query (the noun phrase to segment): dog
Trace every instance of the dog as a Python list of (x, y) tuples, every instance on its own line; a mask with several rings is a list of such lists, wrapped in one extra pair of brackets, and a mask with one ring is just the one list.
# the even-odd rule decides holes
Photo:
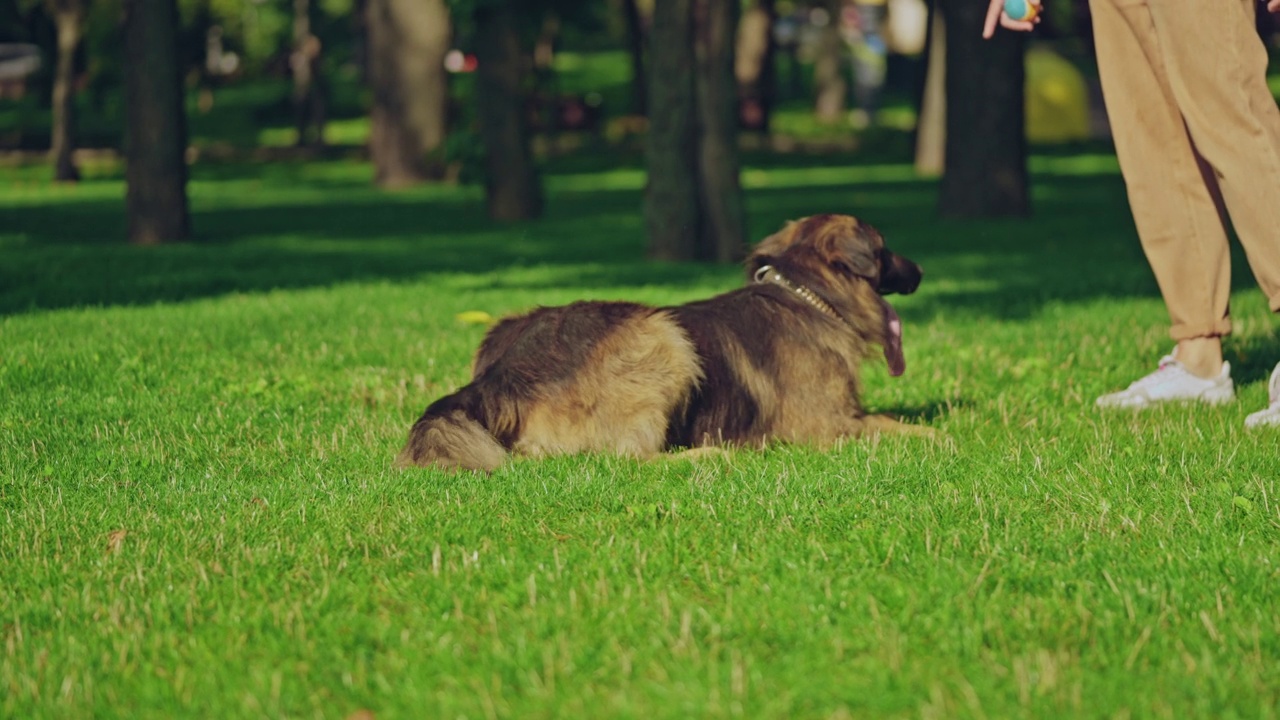
[(850, 215), (823, 214), (794, 221), (759, 243), (746, 259), (747, 286), (715, 297), (668, 308), (625, 302), (584, 301), (558, 307), (545, 307), (502, 320), (489, 331), (476, 355), (470, 384), (430, 404), (412, 427), (396, 465), (493, 471), (513, 454), (536, 457), (589, 452), (651, 458), (666, 450), (763, 445), (776, 440), (826, 447), (843, 438), (890, 432), (926, 433), (927, 429), (866, 412), (860, 401), (859, 364), (880, 347), (893, 377), (904, 372), (901, 320), (882, 295), (915, 292), (923, 276), (919, 265), (887, 249), (878, 230)]

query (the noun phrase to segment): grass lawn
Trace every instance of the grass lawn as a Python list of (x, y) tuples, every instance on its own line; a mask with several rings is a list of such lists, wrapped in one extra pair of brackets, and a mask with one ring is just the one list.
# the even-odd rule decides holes
[(1265, 404), (1265, 377), (1280, 354), (1280, 335), (1241, 257), (1236, 259), (1235, 333), (1228, 345), (1241, 400), (1225, 408), (1103, 414), (1092, 399), (1146, 372), (1169, 346), (1164, 310), (1133, 233), (1113, 158), (1089, 153), (1036, 156), (1034, 220), (944, 223), (933, 216), (934, 187), (902, 164), (845, 158), (755, 161), (745, 174), (753, 238), (791, 218), (823, 210), (860, 213), (927, 271), (919, 293), (895, 301), (905, 322), (908, 372), (894, 380), (877, 364), (866, 375), (867, 404), (941, 430), (948, 439), (855, 442), (828, 453), (784, 445), (719, 461), (644, 464), (599, 456), (516, 462), (487, 477), (389, 468), (411, 422), (428, 402), (462, 383), (483, 328), (454, 319), (465, 309), (504, 313), (581, 298), (627, 298), (667, 304), (705, 296), (739, 284), (735, 268), (645, 263), (639, 206), (643, 175), (634, 164), (566, 158), (548, 167), (548, 217), (509, 227), (487, 221), (475, 189), (427, 188), (386, 195), (368, 188), (369, 167), (354, 163), (196, 165), (190, 193), (199, 243), (146, 249), (123, 246), (122, 185), (116, 167), (92, 167), (79, 187), (49, 186), (45, 169), (0, 168), (0, 717), (125, 717), (435, 717), (1274, 717), (1280, 704), (1280, 433), (1245, 433), (1243, 416)]

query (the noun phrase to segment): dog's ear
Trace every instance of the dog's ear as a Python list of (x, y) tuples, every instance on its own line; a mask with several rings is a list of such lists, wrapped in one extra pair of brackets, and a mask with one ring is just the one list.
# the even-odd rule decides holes
[(874, 228), (852, 216), (835, 214), (820, 214), (787, 223), (785, 227), (761, 241), (747, 259), (746, 268), (749, 278), (763, 265), (776, 264), (779, 258), (787, 256), (797, 259), (803, 256), (820, 263), (843, 275), (875, 279), (880, 276), (880, 252), (884, 241)]
[(760, 267), (774, 263), (796, 240), (796, 231), (800, 224), (798, 221), (788, 221), (783, 228), (760, 241), (755, 247), (746, 260), (746, 271), (749, 278), (754, 276)]
[(883, 240), (874, 228), (852, 216), (844, 215), (828, 215), (810, 219), (811, 221), (821, 219), (821, 223), (813, 222), (812, 231), (815, 237), (815, 244), (819, 249), (826, 264), (843, 274), (873, 279), (878, 277), (880, 272), (879, 250), (883, 247)]
[(880, 267), (878, 250), (857, 236), (856, 238), (844, 244), (843, 252), (839, 253), (832, 263), (838, 269), (845, 265), (849, 274), (863, 278), (876, 279), (879, 275)]

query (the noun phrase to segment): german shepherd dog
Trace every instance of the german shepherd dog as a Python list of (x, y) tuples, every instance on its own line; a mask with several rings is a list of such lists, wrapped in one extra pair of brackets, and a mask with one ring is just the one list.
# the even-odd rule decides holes
[(414, 425), (396, 463), (402, 466), (434, 466), (492, 471), (513, 453), (535, 457), (584, 452), (602, 452), (647, 458), (669, 449), (715, 446), (760, 446), (772, 440), (828, 446), (842, 438), (881, 432), (929, 432), (864, 410), (859, 399), (858, 364), (879, 346), (894, 377), (904, 372), (900, 318), (881, 295), (914, 292), (922, 277), (920, 266), (888, 250), (878, 230), (848, 215), (819, 215), (792, 222), (757, 245), (746, 261), (747, 286), (706, 300), (661, 309), (634, 303), (590, 301), (539, 309), (501, 321), (486, 335), (475, 357), (471, 383), (429, 405)]

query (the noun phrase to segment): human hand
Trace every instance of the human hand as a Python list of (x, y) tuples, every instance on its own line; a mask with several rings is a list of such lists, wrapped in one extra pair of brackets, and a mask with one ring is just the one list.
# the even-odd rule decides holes
[[(983, 30), (983, 39), (990, 39), (994, 34), (997, 23), (1006, 29), (1026, 32), (1032, 30), (1040, 20), (1039, 12), (1033, 19), (1026, 21), (1021, 21), (1010, 18), (1003, 10), (1004, 0), (990, 0), (989, 6)], [(1270, 6), (1280, 10), (1280, 0), (1270, 0)], [(1038, 0), (1027, 0), (1039, 8), (1041, 4)]]
[(1280, 13), (1280, 0), (1269, 0), (1267, 7), (1268, 11), (1275, 13)]

